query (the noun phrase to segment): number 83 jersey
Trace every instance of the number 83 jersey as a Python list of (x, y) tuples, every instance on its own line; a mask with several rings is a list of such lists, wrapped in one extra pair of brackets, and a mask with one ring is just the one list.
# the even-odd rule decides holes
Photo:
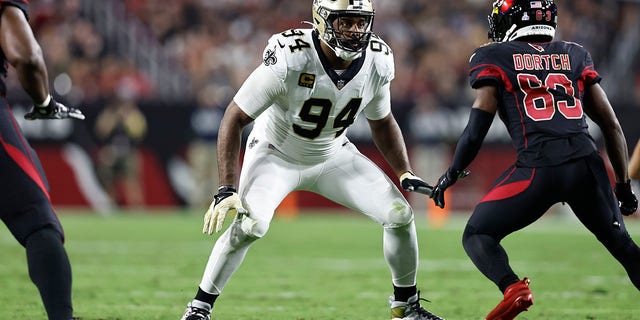
[(369, 120), (379, 120), (391, 113), (390, 100), (390, 82), (394, 76), (393, 53), (380, 38), (373, 36), (366, 50), (345, 70), (333, 70), (322, 52), (319, 39), (312, 29), (291, 29), (271, 37), (263, 53), (263, 62), (245, 81), (234, 97), (234, 101), (244, 112), (255, 120), (252, 136), (264, 138), (274, 147), (295, 161), (308, 164), (319, 163), (331, 157), (347, 142), (346, 131), (362, 111)]
[(595, 146), (589, 134), (582, 100), (587, 87), (600, 81), (600, 76), (594, 69), (592, 59), (588, 51), (578, 44), (560, 41), (545, 43), (530, 43), (518, 41), (511, 41), (489, 44), (476, 49), (470, 60), (470, 84), (474, 89), (487, 85), (494, 85), (499, 89), (498, 113), (508, 130), (518, 152), (518, 165), (530, 167), (555, 165), (581, 157), (595, 151)]

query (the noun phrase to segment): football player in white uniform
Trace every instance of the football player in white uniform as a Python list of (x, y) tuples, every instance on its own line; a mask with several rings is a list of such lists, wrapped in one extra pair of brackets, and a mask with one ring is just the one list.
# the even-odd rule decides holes
[[(382, 170), (359, 152), (346, 136), (346, 131), (360, 113), (364, 114), (370, 125), (374, 142), (398, 177), (404, 190), (429, 194), (433, 188), (412, 173), (401, 131), (391, 112), (390, 99), (390, 81), (395, 77), (392, 50), (371, 31), (374, 14), (372, 0), (314, 0), (312, 7), (313, 28), (288, 30), (271, 37), (264, 51), (263, 62), (245, 81), (226, 110), (219, 129), (218, 146), (219, 179), (221, 184), (205, 217), (203, 232), (210, 234), (220, 231), (226, 214), (236, 214), (235, 220), (214, 245), (195, 298), (189, 303), (182, 320), (209, 320), (213, 304), (232, 275), (239, 267), (251, 243), (265, 235), (276, 209), (285, 196), (296, 190), (311, 191), (368, 216), (383, 226), (383, 253), (391, 271), (394, 294), (390, 299), (392, 319), (413, 319), (417, 320), (440, 319), (420, 306), (416, 282), (418, 263), (418, 248), (413, 211), (404, 196)], [(237, 170), (243, 127), (256, 120), (248, 139), (237, 192)]]

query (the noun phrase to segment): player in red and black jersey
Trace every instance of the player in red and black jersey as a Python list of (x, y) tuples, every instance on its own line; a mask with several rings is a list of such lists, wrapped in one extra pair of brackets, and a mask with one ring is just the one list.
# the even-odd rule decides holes
[[(637, 209), (637, 200), (630, 187), (627, 165), (628, 153), (623, 132), (603, 89), (589, 53), (578, 44), (560, 41), (552, 42), (557, 22), (557, 8), (552, 0), (503, 0), (494, 2), (493, 11), (489, 18), (489, 37), (496, 42), (477, 48), (470, 60), (470, 84), (477, 91), (468, 123), (457, 144), (451, 166), (439, 180), (432, 196), (437, 206), (444, 207), (444, 191), (468, 172), (464, 169), (474, 160), (497, 112), (509, 132), (518, 154), (516, 163), (503, 173), (476, 207), (466, 226), (463, 236), (463, 246), (476, 267), (504, 293), (504, 299), (487, 315), (486, 320), (512, 319), (534, 303), (528, 278), (520, 279), (510, 267), (506, 253), (500, 242), (504, 237), (535, 222), (555, 203), (566, 202), (578, 218), (625, 268), (632, 283), (640, 290), (640, 249), (633, 241), (626, 230), (622, 215), (632, 215)], [(615, 190), (611, 186), (604, 163), (587, 128), (586, 115), (601, 128), (616, 181)]]
[(65, 249), (63, 245), (64, 237), (63, 231), (49, 198), (48, 183), (36, 154), (22, 134), (6, 99), (7, 90), (5, 81), (9, 64), (14, 67), (23, 88), (35, 102), (31, 111), (24, 116), (29, 120), (75, 118), (84, 120), (84, 115), (78, 110), (56, 102), (49, 93), (48, 75), (40, 47), (36, 40), (28, 23), (28, 0), (1, 0), (0, 5), (0, 177), (0, 218), (18, 241), (26, 250), (29, 275), (39, 291), (50, 320), (72, 320), (71, 284), (72, 280), (70, 263)]
[(470, 80), (472, 88), (477, 89), (487, 86), (497, 86), (499, 102), (496, 106), (500, 117), (506, 126), (518, 153), (517, 165), (527, 167), (551, 166), (594, 153), (596, 147), (588, 132), (583, 99), (587, 88), (599, 82), (600, 78), (595, 70), (589, 53), (582, 47), (574, 43), (562, 42), (535, 43), (520, 41), (509, 41), (502, 43), (494, 43), (478, 48), (470, 60)]

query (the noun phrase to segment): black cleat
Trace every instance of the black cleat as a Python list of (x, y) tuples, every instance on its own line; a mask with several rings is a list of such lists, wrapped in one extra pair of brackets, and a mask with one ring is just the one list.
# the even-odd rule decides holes
[(391, 319), (394, 320), (445, 320), (438, 316), (433, 314), (425, 309), (420, 305), (420, 300), (427, 301), (426, 299), (421, 299), (419, 296), (420, 292), (409, 298), (407, 302), (401, 301), (395, 301), (393, 296), (388, 299), (391, 305)]
[(190, 303), (189, 302), (186, 309), (184, 314), (181, 319), (182, 320), (210, 320), (210, 311), (202, 308), (195, 307)]

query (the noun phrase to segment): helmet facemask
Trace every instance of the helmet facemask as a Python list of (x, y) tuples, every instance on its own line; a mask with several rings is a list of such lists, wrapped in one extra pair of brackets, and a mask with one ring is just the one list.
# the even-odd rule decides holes
[[(314, 27), (318, 32), (320, 39), (326, 43), (335, 53), (340, 58), (347, 61), (351, 61), (358, 58), (366, 48), (371, 38), (374, 13), (370, 1), (359, 1), (362, 2), (367, 2), (369, 6), (363, 5), (350, 5), (348, 1), (338, 1), (325, 6), (322, 4), (330, 1), (314, 0), (313, 11)], [(333, 8), (326, 7), (333, 6)]]
[(547, 38), (550, 42), (555, 34), (555, 29), (557, 25), (557, 8), (555, 4), (552, 0), (540, 0), (536, 1), (524, 0), (496, 0), (493, 4), (493, 9), (492, 14), (488, 16), (489, 24), (489, 30), (488, 35), (489, 39), (498, 42), (511, 41), (523, 37), (534, 36)]

